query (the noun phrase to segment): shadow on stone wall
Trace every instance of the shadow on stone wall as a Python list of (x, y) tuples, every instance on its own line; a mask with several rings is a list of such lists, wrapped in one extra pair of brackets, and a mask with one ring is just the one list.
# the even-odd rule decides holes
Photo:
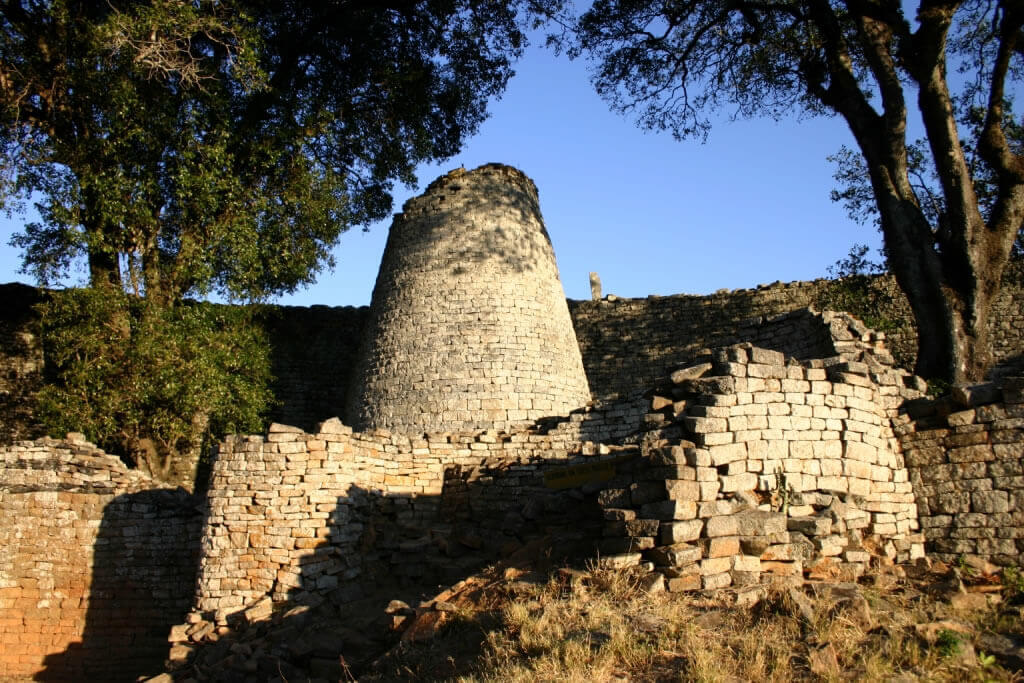
[(88, 603), (81, 640), (74, 643), (63, 652), (47, 656), (37, 680), (62, 681), (133, 681), (140, 677), (161, 672), (168, 652), (167, 637), (171, 626), (182, 621), (192, 602), (197, 568), (201, 514), (196, 508), (196, 499), (181, 490), (151, 490), (116, 496), (105, 506), (91, 560), (91, 575), (84, 600)]
[(987, 378), (991, 380), (995, 380), (1006, 377), (1017, 376), (1024, 376), (1024, 352), (1003, 359), (989, 371)]
[[(292, 572), (279, 572), (272, 606), (265, 600), (227, 620), (232, 632), (197, 647), (193, 659), (179, 674), (202, 671), (216, 680), (348, 680), (363, 675), (378, 657), (403, 638), (417, 640), (420, 636), (410, 632), (421, 615), (435, 626), (432, 599), (450, 587), (495, 564), (544, 570), (594, 556), (595, 542), (601, 534), (601, 514), (594, 495), (586, 496), (579, 490), (535, 490), (512, 502), (496, 483), (499, 471), (451, 467), (446, 473), (446, 483), (442, 495), (382, 495), (380, 491), (353, 486), (329, 512), (329, 535), (309, 542), (313, 547)], [(454, 672), (432, 672), (425, 680), (441, 678)], [(402, 600), (408, 607), (395, 608), (393, 600)]]
[[(317, 540), (317, 546), (302, 560), (292, 579), (285, 579), (287, 600), (300, 604), (319, 601), (316, 596), (325, 597), (340, 607), (383, 590), (425, 595), (455, 583), (488, 564), (508, 558), (530, 544), (544, 538), (558, 538), (558, 552), (567, 557), (594, 550), (592, 541), (600, 535), (601, 515), (594, 496), (585, 496), (579, 489), (561, 490), (544, 489), (541, 475), (532, 471), (520, 485), (516, 481), (513, 463), (496, 468), (447, 468), (442, 495), (395, 495), (353, 486), (330, 512), (329, 536)], [(518, 487), (519, 495), (508, 493)]]
[(631, 396), (661, 381), (673, 371), (686, 365), (704, 349), (733, 343), (745, 320), (758, 325), (760, 320), (753, 317), (762, 311), (755, 309), (751, 297), (716, 296), (707, 297), (650, 297), (646, 299), (628, 299), (592, 301), (570, 301), (569, 306), (589, 385), (595, 399), (608, 401)]
[[(440, 251), (445, 261), (428, 264), (455, 277), (471, 274), (481, 264), (496, 262), (509, 272), (521, 273), (534, 271), (540, 261), (553, 267), (554, 259), (550, 238), (545, 227), (532, 183), (517, 171), (496, 165), (490, 172), (445, 176), (432, 183), (423, 195), (407, 202), (393, 224), (381, 269), (384, 274), (393, 268), (387, 259), (399, 257), (402, 267), (426, 265), (439, 254), (438, 243), (446, 243)], [(474, 230), (471, 239), (461, 239), (452, 235), (452, 226), (467, 225), (467, 215), (484, 214), (490, 223), (481, 230)]]
[(369, 307), (326, 307), (265, 306), (257, 309), (256, 319), (266, 332), (271, 348), (272, 389), (275, 400), (267, 421), (299, 426), (309, 431), (318, 423), (335, 415), (347, 405), (349, 387), (353, 384), (352, 374), (369, 311)]

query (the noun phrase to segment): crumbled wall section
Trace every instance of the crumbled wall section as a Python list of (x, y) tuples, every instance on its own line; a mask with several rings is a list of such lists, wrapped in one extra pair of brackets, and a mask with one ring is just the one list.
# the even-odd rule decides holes
[[(763, 324), (788, 311), (814, 306), (833, 281), (821, 279), (808, 282), (775, 283), (753, 289), (725, 290), (709, 295), (650, 296), (642, 299), (610, 297), (597, 301), (569, 301), (569, 306), (594, 398), (605, 400), (645, 389), (665, 374), (694, 356), (703, 348), (722, 346), (738, 342), (749, 342), (802, 359), (828, 356), (800, 338), (771, 341), (758, 336)], [(990, 320), (990, 344), (995, 362), (1024, 369), (1024, 260), (1010, 264)], [(913, 320), (908, 304), (891, 275), (874, 278), (872, 287), (884, 292), (890, 304), (877, 314), (896, 320)], [(885, 339), (889, 350), (910, 370), (913, 366), (917, 342), (913, 324), (907, 329)]]
[(903, 399), (920, 397), (908, 373), (893, 368), (883, 347), (851, 317), (827, 313), (819, 317), (845, 342), (842, 354), (800, 363), (778, 352), (744, 344), (719, 349), (700, 362), (672, 373), (672, 383), (654, 396), (647, 422), (682, 425), (685, 438), (654, 449), (646, 469), (624, 478), (598, 495), (607, 521), (601, 548), (612, 567), (649, 563), (670, 591), (756, 585), (768, 579), (838, 578), (855, 581), (874, 555), (900, 562), (923, 556), (924, 537), (920, 534), (912, 487), (890, 423)]
[(551, 245), (541, 217), (536, 187), (523, 173), (510, 167), (492, 164), (470, 171), (456, 170), (430, 184), (424, 194), (407, 202), (392, 224), (373, 295), (371, 310), (346, 420), (360, 430), (383, 428), (406, 433), (447, 430), (508, 429), (546, 416), (563, 415), (590, 402), (590, 393)]
[(59, 441), (46, 439), (0, 448), (0, 678), (37, 676), (49, 680), (135, 680), (138, 675), (158, 673), (167, 652), (167, 631), (187, 613), (194, 583), (201, 518), (192, 497), (181, 491), (153, 490), (154, 482), (82, 440)]
[(951, 398), (939, 401), (924, 401), (907, 404), (908, 417), (897, 428), (916, 495), (920, 521), (927, 539), (929, 552), (946, 561), (955, 561), (963, 555), (977, 555), (1002, 565), (1024, 565), (1024, 378), (1008, 378), (999, 383), (957, 389)]

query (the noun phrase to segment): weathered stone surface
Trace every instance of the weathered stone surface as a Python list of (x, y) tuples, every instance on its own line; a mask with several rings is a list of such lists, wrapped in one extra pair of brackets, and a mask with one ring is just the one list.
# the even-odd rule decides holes
[(647, 556), (657, 566), (684, 567), (700, 561), (701, 557), (701, 548), (684, 543), (675, 543), (675, 544), (657, 547), (648, 551)]
[[(256, 598), (348, 601), (361, 580), (366, 549), (394, 576), (432, 582), (435, 572), (460, 573), (467, 553), (529, 556), (530, 534), (544, 527), (583, 531), (594, 496), (604, 508), (592, 521), (621, 536), (611, 539), (617, 566), (651, 565), (655, 560), (691, 563), (663, 571), (668, 590), (751, 585), (767, 572), (799, 579), (804, 568), (840, 579), (855, 577), (867, 561), (859, 543), (880, 549), (888, 562), (915, 558), (923, 551), (918, 519), (939, 553), (989, 554), (1011, 561), (1024, 524), (1014, 516), (1022, 503), (1019, 436), (1024, 416), (1009, 403), (936, 408), (916, 423), (899, 411), (903, 396), (913, 396), (906, 377), (873, 358), (871, 337), (842, 315), (799, 313), (768, 322), (760, 318), (749, 325), (794, 335), (765, 355), (748, 345), (715, 352), (715, 364), (728, 365), (728, 376), (686, 380), (682, 422), (705, 429), (687, 443), (666, 402), (658, 425), (641, 423), (650, 404), (642, 398), (550, 417), (535, 428), (468, 432), (352, 431), (337, 421), (327, 421), (314, 435), (281, 426), (265, 437), (236, 437), (223, 444), (214, 466), (199, 592), (202, 610), (223, 627)], [(787, 361), (791, 348), (812, 348), (832, 343), (831, 361)], [(7, 492), (25, 485), (24, 469), (3, 472), (1, 504), (12, 500)], [(808, 340), (808, 320), (840, 331), (824, 340)], [(798, 519), (789, 533), (783, 511), (829, 522), (831, 530)], [(481, 403), (480, 410), (519, 415), (528, 407)], [(115, 472), (109, 462), (95, 479), (78, 478), (78, 486), (94, 486)], [(463, 408), (441, 401), (423, 409), (458, 414)], [(125, 525), (124, 538), (141, 537), (146, 528)], [(0, 525), (0, 543), (11, 543), (6, 517)], [(629, 303), (608, 301), (596, 304), (607, 308)], [(815, 536), (816, 548), (797, 529)]]
[(661, 544), (668, 545), (684, 542), (694, 541), (700, 537), (704, 524), (703, 520), (695, 519), (690, 520), (669, 522), (662, 523), (659, 540)]
[(411, 433), (482, 429), (505, 429), (551, 415), (564, 415), (587, 404), (591, 397), (576, 338), (560, 282), (551, 244), (542, 221), (536, 187), (523, 173), (506, 165), (490, 164), (471, 171), (456, 170), (430, 183), (423, 195), (409, 200), (395, 217), (374, 290), (371, 312), (346, 413), (353, 426), (362, 430), (382, 428)]
[(680, 369), (671, 373), (670, 378), (673, 383), (680, 384), (688, 380), (692, 380), (700, 378), (712, 369), (712, 363), (706, 362)]
[(640, 507), (640, 513), (644, 518), (658, 519), (663, 521), (692, 519), (696, 517), (697, 505), (696, 501), (668, 500), (645, 504)]

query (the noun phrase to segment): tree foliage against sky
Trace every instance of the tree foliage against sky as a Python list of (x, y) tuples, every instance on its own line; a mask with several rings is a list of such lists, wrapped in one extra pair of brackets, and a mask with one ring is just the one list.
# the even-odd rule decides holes
[[(839, 115), (846, 121), (855, 139), (861, 170), (852, 172), (854, 195), (863, 210), (869, 193), (883, 231), (888, 263), (910, 303), (919, 329), (918, 373), (957, 381), (979, 377), (988, 364), (988, 315), (1024, 217), (1024, 162), (1019, 135), (1020, 123), (1011, 112), (1013, 90), (1024, 81), (1024, 5), (1015, 0), (921, 0), (915, 5), (894, 0), (599, 0), (574, 23), (568, 49), (573, 56), (586, 55), (594, 61), (593, 82), (616, 111), (635, 117), (641, 126), (669, 132), (678, 138), (703, 137), (709, 129), (708, 112), (724, 108), (739, 116), (777, 116), (793, 110), (812, 115)], [(908, 113), (913, 108), (920, 117), (924, 145), (908, 140)]]
[[(243, 320), (227, 322), (209, 309), (183, 307), (185, 299), (215, 296), (254, 302), (307, 285), (331, 262), (330, 251), (344, 230), (384, 218), (391, 209), (393, 185), (414, 183), (416, 165), (453, 156), (485, 118), (487, 101), (502, 92), (522, 51), (526, 24), (542, 6), (557, 7), (553, 0), (0, 0), (0, 198), (11, 209), (33, 200), (41, 218), (12, 240), (23, 252), (25, 270), (44, 285), (60, 282), (77, 264), (85, 264), (94, 294), (56, 293), (45, 313), (56, 389), (45, 396), (53, 430), (86, 425), (91, 436), (119, 440), (129, 454), (160, 449), (164, 461), (197, 437), (190, 427), (235, 423), (215, 385), (233, 368), (232, 352), (255, 369), (234, 390), (246, 423), (265, 405), (266, 363)], [(118, 395), (134, 387), (142, 394), (113, 411)]]
[(214, 292), (236, 298), (260, 298), (308, 284), (330, 260), (329, 250), (344, 229), (383, 218), (391, 208), (390, 190), (395, 182), (413, 183), (416, 164), (451, 157), (485, 118), (487, 100), (502, 91), (524, 42), (517, 3), (480, 0), (309, 1), (289, 0), (154, 0), (150, 2), (56, 0), (0, 4), (0, 88), (6, 196), (37, 195), (42, 219), (17, 238), (29, 270), (43, 283), (55, 281), (80, 256), (88, 259), (92, 284), (110, 280), (132, 291), (169, 298)]

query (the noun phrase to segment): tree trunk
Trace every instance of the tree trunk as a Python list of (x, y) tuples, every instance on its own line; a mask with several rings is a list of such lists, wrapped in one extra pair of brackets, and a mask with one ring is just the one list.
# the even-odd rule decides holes
[(963, 337), (956, 331), (958, 318), (947, 302), (941, 280), (933, 277), (916, 277), (915, 269), (899, 266), (894, 259), (890, 259), (890, 264), (898, 284), (907, 297), (916, 324), (918, 339), (915, 373), (928, 379), (949, 379), (953, 377), (953, 369), (956, 365), (956, 349), (963, 344), (957, 340)]
[(130, 457), (138, 470), (160, 483), (185, 489), (191, 493), (195, 491), (196, 479), (201, 452), (201, 439), (181, 449), (175, 448), (167, 450), (158, 447), (153, 440), (146, 438), (135, 440), (130, 449)]
[(121, 285), (120, 272), (116, 256), (107, 252), (90, 248), (88, 255), (88, 262), (90, 278), (90, 285), (95, 288), (112, 287), (120, 291)]

